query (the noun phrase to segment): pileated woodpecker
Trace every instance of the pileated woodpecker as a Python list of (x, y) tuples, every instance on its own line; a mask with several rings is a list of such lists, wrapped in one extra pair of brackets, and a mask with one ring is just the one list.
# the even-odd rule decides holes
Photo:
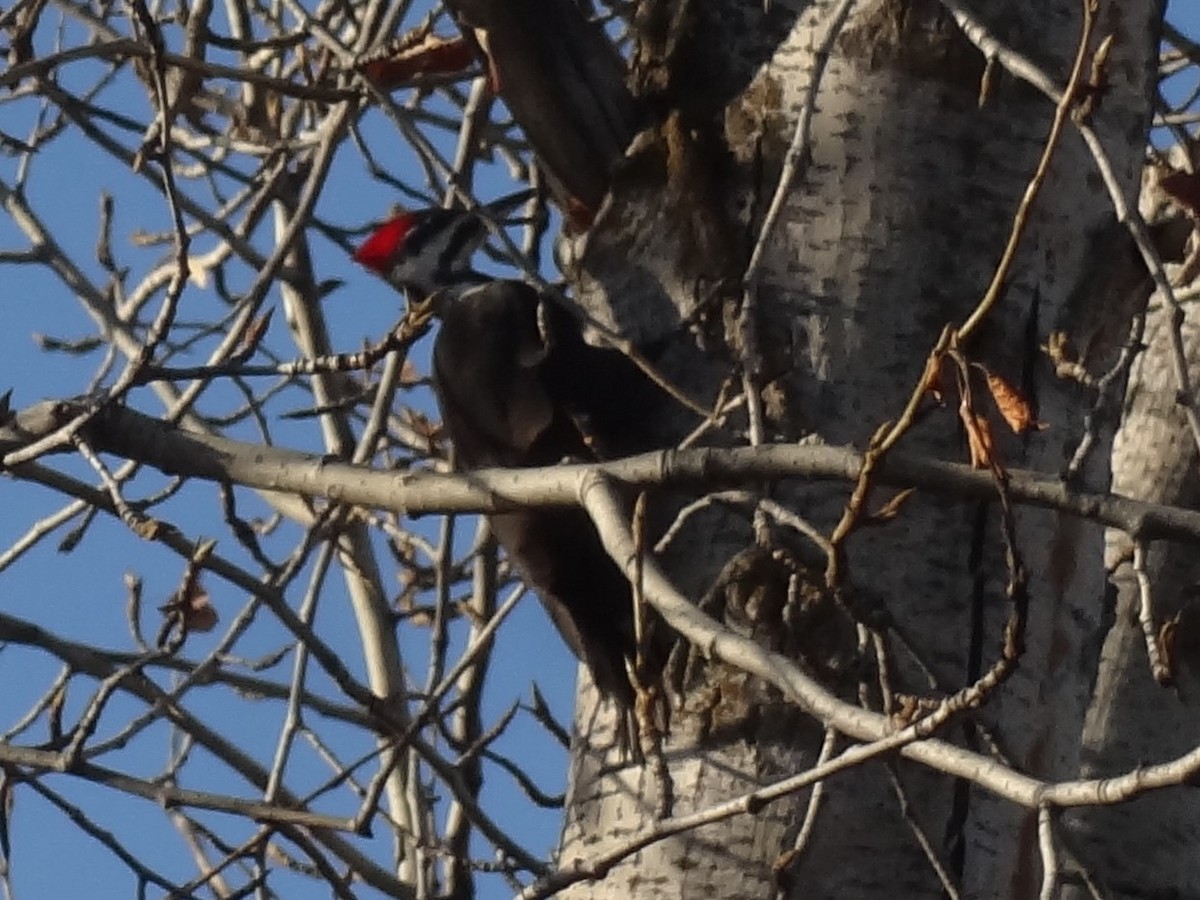
[[(433, 348), (433, 377), (446, 431), (452, 441), (458, 468), (547, 466), (568, 459), (579, 461), (606, 459), (652, 449), (645, 427), (663, 401), (662, 391), (622, 353), (589, 345), (571, 314), (527, 284), (511, 280), (490, 280), (470, 268), (470, 258), (483, 239), (485, 229), (475, 214), (465, 211), (428, 210), (399, 214), (381, 225), (356, 252), (355, 259), (419, 300), (437, 293), (436, 308), (443, 322)], [(628, 709), (633, 705), (634, 687), (630, 673), (637, 654), (630, 583), (605, 551), (591, 519), (579, 508), (524, 509), (490, 516), (494, 533), (525, 579), (537, 592), (565, 642), (589, 667), (598, 688)], [(653, 681), (662, 669), (669, 646), (663, 624), (658, 624), (642, 643), (643, 677)]]

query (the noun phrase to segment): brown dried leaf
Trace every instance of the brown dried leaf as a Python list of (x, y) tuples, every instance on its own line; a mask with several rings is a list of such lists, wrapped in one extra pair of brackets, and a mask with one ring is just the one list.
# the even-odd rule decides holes
[(358, 66), (359, 70), (383, 89), (390, 90), (408, 85), (421, 76), (459, 73), (469, 68), (475, 60), (475, 55), (471, 47), (463, 37), (444, 38), (427, 33), (409, 42), (403, 42), (384, 57), (367, 60)]
[(962, 421), (967, 435), (970, 455), (970, 463), (975, 468), (987, 468), (996, 463), (995, 448), (989, 424), (985, 417), (973, 414), (965, 403), (960, 405), (960, 417)]
[(920, 391), (924, 394), (928, 394), (939, 404), (943, 402), (944, 392), (942, 385), (942, 374), (944, 355), (940, 353), (933, 353), (927, 360), (924, 372), (921, 377)]
[(1044, 430), (1047, 425), (1034, 419), (1032, 407), (1024, 396), (1004, 379), (985, 369), (988, 388), (999, 412), (1012, 431), (1017, 434), (1023, 434), (1030, 430)]
[(170, 602), (159, 608), (162, 612), (169, 615), (173, 613), (180, 615), (184, 630), (188, 632), (207, 632), (212, 630), (219, 621), (218, 615), (212, 606), (209, 595), (200, 582), (199, 577), (188, 583), (186, 596), (175, 595)]
[(427, 415), (411, 408), (405, 408), (400, 414), (402, 419), (416, 432), (429, 440), (433, 443), (438, 441), (442, 435), (443, 429), (441, 425), (432, 421)]

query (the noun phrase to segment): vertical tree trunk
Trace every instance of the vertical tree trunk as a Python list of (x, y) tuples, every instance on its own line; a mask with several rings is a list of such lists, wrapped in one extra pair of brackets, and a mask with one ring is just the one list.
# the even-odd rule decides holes
[[(1112, 574), (1109, 612), (1114, 618), (1102, 652), (1097, 681), (1084, 735), (1084, 773), (1091, 777), (1104, 777), (1181, 755), (1200, 745), (1200, 696), (1197, 692), (1195, 589), (1200, 573), (1194, 548), (1173, 543), (1148, 546), (1143, 570), (1151, 586), (1152, 621), (1155, 628), (1177, 617), (1176, 639), (1171, 656), (1175, 689), (1166, 688), (1154, 679), (1139, 614), (1142, 597), (1133, 563), (1134, 545), (1128, 534), (1109, 532), (1106, 562)], [(1115, 807), (1079, 810), (1070, 818), (1078, 855), (1108, 897), (1192, 896), (1200, 892), (1200, 811), (1189, 788), (1157, 792)], [(1154, 502), (1195, 509), (1200, 494), (1196, 468), (1197, 448), (1180, 406), (1169, 338), (1173, 317), (1156, 296), (1160, 308), (1148, 317), (1144, 350), (1132, 369), (1122, 424), (1114, 448), (1113, 492)], [(1199, 373), (1195, 365), (1200, 333), (1194, 322), (1183, 324), (1182, 337), (1193, 380)]]
[[(965, 321), (992, 278), (1017, 208), (1046, 142), (1054, 104), (999, 69), (985, 74), (983, 57), (936, 2), (859, 2), (839, 28), (839, 3), (650, 2), (638, 10), (637, 93), (660, 118), (634, 142), (592, 230), (569, 248), (577, 297), (594, 316), (617, 325), (645, 349), (669, 339), (657, 360), (690, 394), (711, 398), (734, 360), (750, 358), (749, 379), (763, 391), (767, 439), (865, 446), (878, 427), (901, 412), (944, 325)], [(831, 781), (811, 839), (782, 871), (795, 897), (937, 896), (941, 888), (917, 832), (966, 896), (1029, 896), (1040, 877), (1033, 813), (914, 765), (877, 762)], [(1091, 241), (1111, 223), (1111, 205), (1083, 143), (1068, 126), (1030, 220), (1002, 299), (964, 351), (1031, 397), (1047, 430), (997, 442), (1004, 464), (1058, 472), (1079, 442), (1089, 395), (1058, 377), (1039, 349), (1051, 330), (1087, 331), (1092, 310), (1078, 292)], [(945, 691), (970, 683), (996, 659), (1007, 609), (1004, 553), (995, 505), (917, 496), (891, 525), (852, 536), (843, 581), (859, 608), (881, 607)], [(1020, 769), (1047, 778), (1071, 777), (1079, 766), (1079, 738), (1101, 626), (1103, 532), (1047, 512), (1020, 511), (1016, 523), (1032, 601), (1026, 648), (1017, 673), (992, 696), (976, 719)], [(824, 729), (742, 674), (712, 664), (687, 686), (665, 747), (675, 816), (698, 810), (814, 764)], [(808, 803), (808, 792), (645, 849), (596, 883), (565, 892), (569, 896), (677, 897), (769, 896), (780, 875), (772, 867), (793, 845)], [(612, 711), (585, 688), (580, 697), (569, 807), (559, 863), (567, 866), (636, 833), (661, 815), (665, 790), (653, 766), (628, 763), (612, 750)], [(1107, 89), (1093, 122), (1131, 193), (1143, 150), (1158, 4), (1145, 0), (1102, 9), (1095, 38), (1114, 35)], [(1025, 0), (988, 8), (984, 25), (1065, 84), (1081, 35), (1077, 0)], [(724, 563), (755, 540), (751, 529), (736, 518), (686, 526), (667, 557), (682, 589), (699, 599)], [(750, 602), (784, 586), (766, 563), (719, 591), (726, 622), (809, 659), (823, 652), (811, 634), (780, 638), (778, 622), (754, 621)], [(734, 326), (743, 308), (743, 277), (800, 121), (811, 105), (812, 119), (779, 222), (770, 233), (754, 285), (756, 340)], [(927, 415), (904, 441), (903, 449), (959, 461), (966, 453), (954, 409)], [(788, 484), (779, 498), (827, 534), (845, 506), (849, 488)], [(929, 694), (929, 683), (894, 634), (890, 639), (896, 690)], [(1081, 483), (1096, 491), (1108, 488), (1107, 438), (1102, 434)], [(945, 736), (983, 746), (980, 729), (956, 727)], [(776, 537), (803, 555), (802, 538)], [(830, 686), (853, 697), (846, 679)], [(834, 32), (826, 63), (821, 41)]]

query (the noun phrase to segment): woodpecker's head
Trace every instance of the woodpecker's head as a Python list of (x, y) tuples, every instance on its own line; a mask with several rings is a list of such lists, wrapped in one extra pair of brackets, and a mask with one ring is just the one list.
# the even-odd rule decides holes
[(489, 217), (499, 218), (532, 196), (532, 191), (522, 191), (496, 201), (480, 210), (472, 210), (432, 208), (398, 213), (379, 226), (355, 252), (354, 260), (383, 277), (397, 288), (410, 294), (414, 300), (423, 300), (441, 289), (457, 295), (490, 279), (470, 268), (470, 260), (487, 237), (487, 228), (481, 212)]
[(428, 209), (397, 214), (381, 224), (355, 252), (354, 260), (383, 277), (397, 288), (408, 293), (415, 300), (422, 300), (442, 289), (461, 290), (484, 281), (485, 277), (470, 269), (470, 260), (486, 237), (485, 225), (475, 213), (462, 210)]

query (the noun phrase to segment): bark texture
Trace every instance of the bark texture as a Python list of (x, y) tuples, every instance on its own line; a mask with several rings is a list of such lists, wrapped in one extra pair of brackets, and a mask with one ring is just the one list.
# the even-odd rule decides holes
[[(634, 74), (637, 94), (658, 118), (632, 145), (591, 232), (566, 249), (578, 296), (589, 312), (649, 347), (667, 343), (658, 360), (692, 395), (709, 398), (747, 349), (764, 398), (769, 440), (866, 444), (874, 430), (901, 411), (943, 326), (966, 319), (988, 283), (1047, 135), (1053, 105), (1015, 78), (999, 74), (979, 107), (983, 60), (936, 2), (859, 2), (835, 43), (818, 86), (808, 147), (766, 250), (757, 288), (757, 347), (745, 348), (738, 328), (744, 268), (820, 63), (819, 46), (837, 3), (647, 2), (640, 7)], [(968, 897), (1029, 896), (1041, 877), (1032, 815), (932, 772), (878, 762), (832, 781), (810, 842), (779, 871), (773, 867), (795, 842), (809, 794), (647, 848), (596, 882), (563, 893), (573, 897), (769, 897), (778, 885), (794, 897), (940, 896), (940, 884), (917, 833)], [(671, 785), (662, 784), (654, 767), (625, 764), (613, 753), (611, 711), (584, 690), (560, 864), (567, 866), (635, 833), (669, 809), (674, 816), (707, 806), (813, 764), (823, 729), (744, 676), (713, 664), (688, 681), (664, 751)], [(852, 597), (890, 619), (946, 691), (972, 681), (995, 659), (1008, 610), (997, 512), (992, 506), (916, 497), (893, 525), (853, 536), (845, 575)], [(1047, 177), (1002, 301), (967, 352), (1030, 396), (1050, 429), (999, 443), (1006, 464), (1058, 472), (1078, 444), (1089, 396), (1056, 376), (1039, 349), (1052, 329), (1089, 330), (1095, 311), (1079, 298), (1092, 238), (1111, 225), (1111, 207), (1081, 141), (1068, 130)], [(1020, 768), (1042, 777), (1071, 777), (1079, 767), (1079, 738), (1103, 623), (1103, 533), (1045, 512), (1020, 512), (1017, 525), (1033, 602), (1026, 650), (1018, 671), (971, 724), (947, 735), (983, 747), (981, 726)], [(1105, 5), (1096, 33), (1115, 35), (1109, 89), (1094, 120), (1130, 193), (1141, 161), (1157, 3)], [(1079, 3), (1028, 1), (979, 12), (989, 28), (1064, 83), (1079, 40)], [(750, 586), (725, 585), (711, 596), (729, 625), (784, 645), (805, 661), (840, 655), (847, 625), (830, 630), (835, 647), (780, 627), (768, 571)], [(687, 526), (668, 555), (681, 588), (700, 599), (724, 564), (755, 540), (748, 525), (735, 519)], [(965, 454), (953, 409), (926, 417), (902, 446), (948, 458)], [(846, 489), (788, 485), (783, 500), (827, 532), (846, 504)], [(892, 635), (897, 689), (929, 694), (929, 681)], [(1102, 435), (1082, 479), (1086, 488), (1108, 487), (1107, 438)], [(830, 675), (831, 689), (853, 693), (854, 685)], [(777, 537), (802, 557), (801, 540)]]
[[(1152, 586), (1152, 620), (1156, 631), (1163, 623), (1179, 618), (1172, 652), (1174, 689), (1159, 684), (1153, 676), (1139, 615), (1142, 598), (1132, 562), (1133, 543), (1127, 534), (1109, 532), (1105, 558), (1112, 577), (1107, 603), (1113, 619), (1101, 655), (1099, 672), (1084, 734), (1084, 774), (1098, 778), (1177, 757), (1200, 745), (1200, 702), (1195, 588), (1200, 578), (1200, 562), (1193, 547), (1164, 543), (1150, 546), (1144, 570)], [(1194, 896), (1200, 893), (1200, 811), (1190, 786), (1153, 793), (1121, 806), (1077, 811), (1070, 819), (1076, 851), (1106, 897), (1129, 898)], [(1141, 499), (1194, 509), (1200, 499), (1196, 444), (1179, 403), (1169, 338), (1174, 316), (1159, 303), (1148, 316), (1144, 350), (1131, 372), (1123, 417), (1113, 452), (1113, 492)], [(1200, 373), (1195, 363), (1200, 346), (1200, 329), (1190, 318), (1181, 330), (1192, 379)], [(1072, 896), (1087, 896), (1078, 887)]]

